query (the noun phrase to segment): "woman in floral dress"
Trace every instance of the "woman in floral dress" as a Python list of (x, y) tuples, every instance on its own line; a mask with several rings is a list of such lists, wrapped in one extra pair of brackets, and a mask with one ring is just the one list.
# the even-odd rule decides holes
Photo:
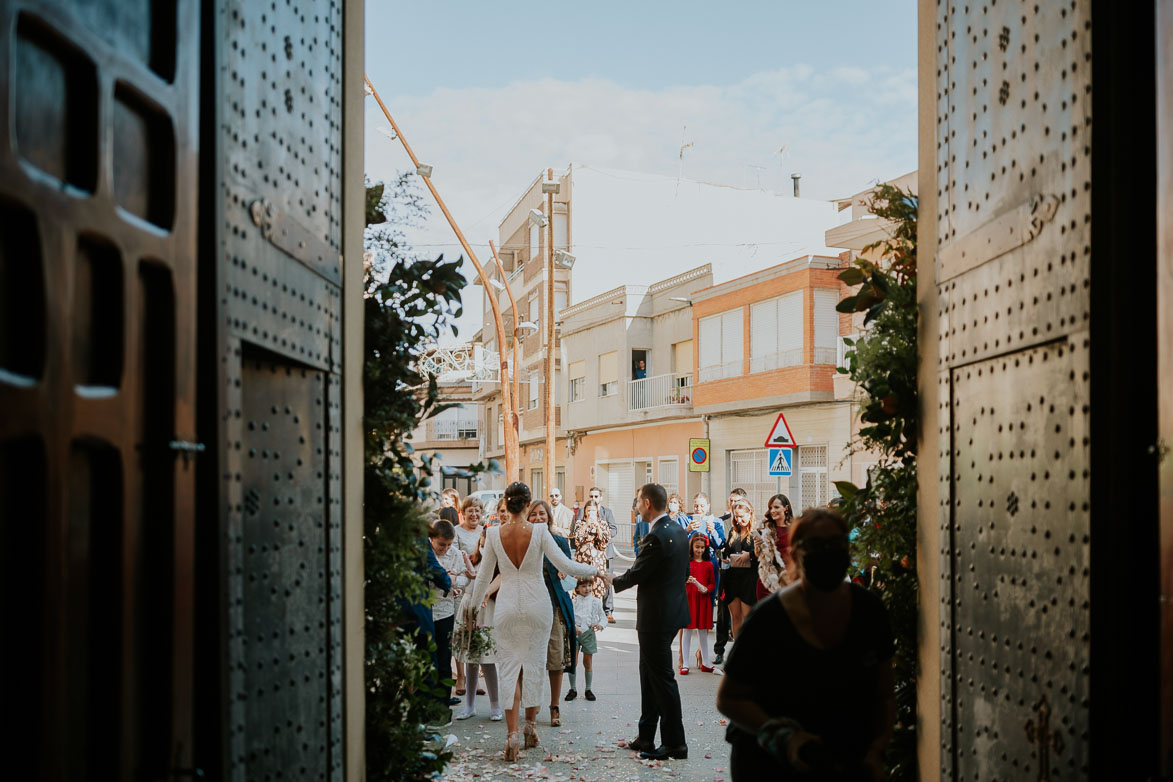
[[(598, 503), (592, 500), (584, 506), (582, 518), (575, 527), (574, 537), (577, 548), (574, 555), (576, 561), (605, 569), (607, 565), (606, 549), (610, 539), (609, 526), (600, 519)], [(597, 578), (593, 587), (593, 594), (602, 600), (607, 590), (607, 585)]]

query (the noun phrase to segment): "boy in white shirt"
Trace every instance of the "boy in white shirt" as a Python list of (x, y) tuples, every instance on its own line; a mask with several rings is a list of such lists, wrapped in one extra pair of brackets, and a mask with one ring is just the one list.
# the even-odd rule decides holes
[[(581, 652), (585, 674), (585, 699), (593, 702), (597, 699), (591, 689), (593, 674), (593, 657), (597, 652), (596, 633), (604, 631), (606, 619), (601, 599), (593, 594), (594, 578), (579, 580), (572, 600), (578, 647)], [(576, 684), (577, 674), (577, 658), (569, 675), (570, 688), (565, 697), (566, 701), (574, 700), (577, 696)]]
[[(432, 610), (437, 648), (438, 678), (441, 682), (452, 679), (452, 659), (450, 642), (454, 625), (455, 599), (468, 584), (470, 573), (463, 552), (453, 545), (456, 530), (449, 521), (437, 519), (429, 527), (429, 541), (438, 562), (451, 578), (452, 590), (446, 591), (432, 587), (433, 597)], [(448, 697), (448, 704), (453, 705), (460, 702), (459, 698)]]

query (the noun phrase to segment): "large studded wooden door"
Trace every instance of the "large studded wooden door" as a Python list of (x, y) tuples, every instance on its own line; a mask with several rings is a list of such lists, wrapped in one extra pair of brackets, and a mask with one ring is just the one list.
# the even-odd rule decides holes
[(197, 114), (199, 94), (199, 5), (193, 0), (90, 0), (86, 2), (2, 0), (0, 4), (0, 582), (0, 610), (5, 773), (21, 779), (165, 779), (190, 767), (192, 758), (193, 496), (198, 447), (195, 437)]
[(214, 1), (209, 16), (213, 47), (207, 129), (214, 137), (217, 151), (207, 181), (211, 240), (202, 259), (215, 355), (207, 374), (215, 376), (214, 413), (207, 420), (220, 457), (215, 487), (223, 636), (220, 646), (220, 767), (228, 780), (321, 780), (342, 778), (341, 369), (341, 150), (342, 4), (340, 0)]
[(1089, 564), (1090, 560), (1089, 303), (1091, 187), (1091, 64), (1089, 3), (968, 2), (949, 0), (936, 4), (936, 216), (937, 252), (938, 399), (944, 404), (940, 448), (941, 504), (942, 778), (962, 780), (1089, 778)]

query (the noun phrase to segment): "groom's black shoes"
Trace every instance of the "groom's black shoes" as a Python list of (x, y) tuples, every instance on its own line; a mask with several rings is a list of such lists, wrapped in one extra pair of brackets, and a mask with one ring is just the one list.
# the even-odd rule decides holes
[(653, 741), (638, 737), (627, 742), (627, 748), (633, 751), (642, 752), (655, 751), (656, 748)]
[(654, 749), (645, 750), (640, 752), (640, 759), (661, 760), (670, 758), (675, 759), (687, 759), (688, 755), (688, 746), (672, 747), (670, 748), (662, 745)]

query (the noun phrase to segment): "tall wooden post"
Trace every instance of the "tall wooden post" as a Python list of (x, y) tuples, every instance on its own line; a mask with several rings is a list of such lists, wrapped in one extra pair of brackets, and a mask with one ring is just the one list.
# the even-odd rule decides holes
[[(512, 370), (508, 379), (502, 373), (502, 384), (512, 381), (512, 404), (509, 408), (510, 424), (513, 430), (513, 441), (515, 449), (519, 448), (519, 407), (520, 403), (519, 366), (519, 330), (520, 314), (500, 257), (492, 240), (490, 240), (489, 245), (499, 272), (513, 311), (512, 346)], [(520, 457), (516, 449), (513, 456), (513, 463), (520, 465)], [(504, 352), (504, 343), (501, 347), (503, 360)], [(506, 398), (504, 390), (502, 399)]]
[[(548, 192), (546, 208), (547, 218), (546, 276), (547, 280), (546, 323), (546, 359), (545, 415), (546, 431), (545, 468), (547, 495), (555, 484), (555, 439), (556, 431), (555, 386), (555, 339), (554, 308), (555, 294), (554, 271), (554, 225), (553, 192)], [(548, 168), (548, 179), (553, 182), (553, 168)]]

